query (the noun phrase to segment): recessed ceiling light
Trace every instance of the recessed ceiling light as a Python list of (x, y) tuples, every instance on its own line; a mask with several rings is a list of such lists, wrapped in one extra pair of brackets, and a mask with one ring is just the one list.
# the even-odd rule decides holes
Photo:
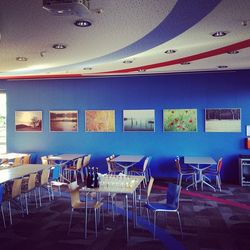
[(176, 53), (176, 50), (174, 49), (171, 49), (167, 50), (163, 53), (170, 54)]
[(228, 66), (224, 65), (218, 65), (220, 66), (216, 66), (221, 69), (224, 68), (228, 68)]
[(88, 27), (92, 25), (91, 22), (90, 22), (86, 20), (78, 20), (73, 23), (78, 27)]
[(53, 47), (55, 49), (65, 49), (66, 47), (66, 45), (62, 44), (54, 44)]
[(229, 54), (238, 54), (240, 52), (237, 50), (232, 51), (226, 52)]
[(222, 31), (218, 31), (214, 33), (211, 35), (214, 37), (221, 37), (227, 35), (228, 32)]
[(29, 59), (25, 57), (16, 57), (16, 60), (19, 61), (27, 61)]
[(123, 63), (128, 64), (134, 63), (133, 62), (133, 60), (131, 59), (127, 59), (129, 60), (124, 60)]
[(183, 65), (189, 65), (191, 63), (189, 62), (184, 62), (179, 64)]
[(92, 70), (92, 68), (90, 67), (84, 67), (83, 70)]

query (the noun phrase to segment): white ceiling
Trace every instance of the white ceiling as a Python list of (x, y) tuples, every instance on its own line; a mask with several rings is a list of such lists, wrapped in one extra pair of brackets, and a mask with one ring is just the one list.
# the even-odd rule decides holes
[[(154, 74), (205, 71), (214, 71), (250, 69), (250, 0), (126, 0), (90, 0), (90, 12), (82, 17), (76, 15), (64, 16), (56, 16), (42, 8), (43, 0), (0, 0), (0, 79), (32, 78), (54, 78), (59, 77), (68, 78), (91, 76)], [(93, 25), (83, 28), (75, 26), (74, 22), (79, 19), (89, 20)], [(66, 49), (57, 50), (52, 47), (58, 42), (67, 45)], [(228, 34), (222, 37), (213, 37), (212, 34), (217, 31), (223, 31)], [(17, 61), (16, 57), (27, 57), (28, 61)], [(176, 50), (176, 53), (170, 54), (163, 53), (169, 49)], [(235, 50), (240, 53), (234, 54), (226, 53)], [(131, 60), (133, 63), (124, 63), (125, 60)], [(182, 62), (191, 62), (183, 66)], [(228, 66), (225, 68), (218, 68), (218, 66)]]

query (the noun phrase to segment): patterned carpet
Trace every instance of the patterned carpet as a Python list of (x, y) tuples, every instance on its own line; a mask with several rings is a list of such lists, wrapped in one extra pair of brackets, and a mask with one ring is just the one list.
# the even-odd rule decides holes
[[(71, 208), (69, 194), (66, 188), (61, 197), (57, 194), (54, 201), (49, 202), (48, 197), (44, 198), (42, 207), (36, 209), (34, 205), (30, 205), (30, 214), (22, 216), (19, 211), (17, 212), (13, 208), (13, 226), (9, 225), (7, 209), (5, 204), (5, 214), (7, 229), (3, 228), (1, 219), (0, 232), (0, 245), (3, 250), (22, 248), (20, 249), (55, 249), (76, 250), (80, 249), (99, 250), (113, 249), (120, 250), (125, 249), (134, 250), (163, 249), (176, 250), (180, 249), (197, 250), (245, 250), (249, 249), (250, 243), (250, 188), (235, 186), (237, 185), (223, 185), (222, 192), (214, 192), (209, 189), (194, 191), (193, 190), (187, 191), (183, 188), (180, 199), (180, 212), (183, 230), (183, 238), (182, 238), (176, 214), (160, 215), (157, 221), (157, 239), (154, 241), (152, 235), (153, 229), (152, 225), (148, 224), (145, 211), (138, 218), (138, 227), (134, 228), (131, 219), (129, 225), (130, 239), (127, 243), (126, 237), (125, 224), (122, 207), (123, 201), (122, 197), (118, 198), (115, 220), (115, 222), (112, 221), (112, 215), (111, 211), (104, 210), (104, 224), (100, 224), (98, 230), (98, 239), (95, 238), (93, 213), (90, 217), (88, 225), (88, 237), (86, 241), (84, 238), (84, 221), (83, 213), (75, 212), (73, 218), (71, 232), (67, 234), (69, 220)], [(154, 201), (165, 202), (167, 182), (163, 181), (156, 181), (152, 191), (150, 200)]]

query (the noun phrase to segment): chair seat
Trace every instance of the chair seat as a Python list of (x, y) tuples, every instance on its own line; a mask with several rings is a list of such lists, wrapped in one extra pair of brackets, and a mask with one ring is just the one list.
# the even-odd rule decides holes
[(66, 166), (64, 170), (77, 170), (77, 167), (75, 166), (68, 166), (67, 168)]
[(208, 170), (203, 171), (203, 174), (207, 174), (218, 175), (219, 173), (217, 171), (211, 170), (208, 169)]
[(182, 174), (186, 174), (191, 175), (192, 174), (196, 174), (196, 172), (194, 170), (190, 169), (185, 169), (183, 170), (182, 168), (181, 173)]
[(167, 205), (169, 204), (155, 203), (148, 203), (150, 204), (145, 204), (145, 207), (148, 209), (155, 211), (167, 211), (165, 210), (172, 211), (176, 211), (176, 207), (175, 206)]
[[(87, 204), (87, 208), (92, 208), (96, 209), (100, 208), (103, 204), (104, 203), (93, 201), (88, 201)], [(72, 205), (74, 206), (71, 206), (75, 209), (84, 209), (86, 207), (86, 203), (81, 201), (79, 202), (78, 202)]]

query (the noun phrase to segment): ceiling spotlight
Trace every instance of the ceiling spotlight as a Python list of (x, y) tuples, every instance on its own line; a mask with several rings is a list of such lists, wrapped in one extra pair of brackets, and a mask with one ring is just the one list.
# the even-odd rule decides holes
[(183, 62), (179, 64), (183, 65), (189, 65), (191, 63), (189, 62)]
[(95, 9), (95, 12), (98, 14), (102, 14), (103, 13), (103, 9), (99, 8), (101, 9)]
[(129, 64), (133, 63), (133, 60), (131, 59), (127, 59), (129, 60), (124, 60), (123, 63), (125, 64)]
[(176, 50), (174, 49), (171, 49), (167, 50), (163, 53), (170, 54), (176, 53)]
[(221, 65), (217, 66), (219, 69), (228, 68), (228, 66), (224, 65)]
[(88, 27), (92, 25), (91, 22), (90, 22), (86, 20), (78, 20), (73, 23), (78, 27)]
[(248, 22), (247, 20), (243, 20), (241, 23), (242, 26), (247, 26)]
[(222, 31), (218, 31), (212, 34), (213, 37), (222, 37), (226, 35), (227, 35), (228, 32)]
[(26, 57), (16, 57), (16, 60), (19, 61), (27, 61), (29, 59)]
[(84, 67), (83, 70), (92, 70), (92, 68), (90, 67)]
[(54, 44), (53, 47), (55, 49), (65, 49), (66, 47), (66, 45), (62, 44)]
[(227, 52), (229, 54), (238, 54), (240, 52), (238, 50), (235, 50)]

